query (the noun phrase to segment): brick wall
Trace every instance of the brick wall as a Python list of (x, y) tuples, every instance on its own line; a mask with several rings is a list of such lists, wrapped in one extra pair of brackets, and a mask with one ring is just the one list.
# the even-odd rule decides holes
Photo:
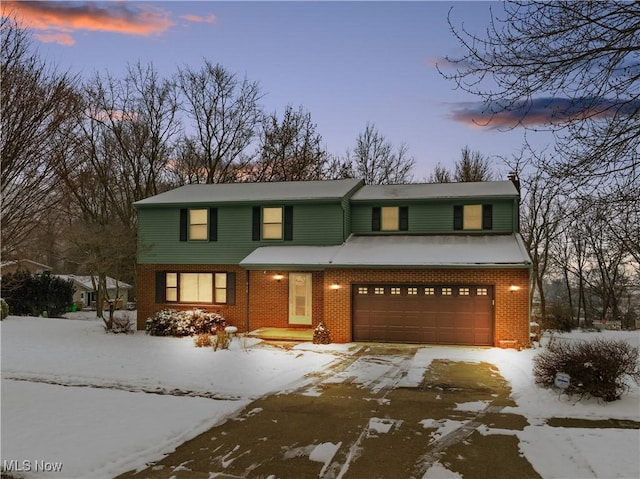
[[(501, 341), (516, 341), (517, 348), (529, 346), (529, 306), (528, 302), (529, 280), (529, 269), (467, 269), (463, 270), (445, 269), (395, 270), (334, 269), (325, 271), (324, 280), (324, 287), (327, 296), (324, 305), (324, 320), (334, 342), (348, 342), (352, 340), (351, 321), (351, 285), (355, 283), (421, 283), (484, 284), (493, 285), (495, 302), (494, 345), (499, 346)], [(518, 291), (509, 291), (512, 285), (520, 287)], [(339, 289), (331, 289), (332, 284), (338, 285)]]
[[(249, 331), (264, 327), (288, 327), (289, 283), (288, 271), (246, 271), (235, 265), (222, 266), (200, 265), (137, 265), (138, 299), (138, 329), (145, 329), (145, 320), (155, 312), (164, 308), (186, 309), (197, 307), (210, 311), (217, 311), (241, 331), (246, 331), (246, 280), (250, 278), (249, 297)], [(488, 284), (494, 287), (495, 308), (494, 345), (499, 346), (501, 341), (515, 341), (518, 347), (529, 346), (529, 271), (525, 269), (460, 269), (377, 270), (359, 269), (333, 269), (322, 272), (312, 272), (313, 292), (313, 328), (323, 318), (333, 342), (342, 343), (352, 341), (351, 314), (351, 285), (355, 283), (417, 283)], [(188, 272), (219, 271), (236, 272), (236, 306), (214, 305), (209, 306), (197, 305), (155, 304), (155, 271), (173, 271)], [(510, 291), (511, 285), (519, 286), (520, 290)], [(283, 275), (279, 282), (273, 277), (277, 274)], [(338, 285), (336, 290), (331, 285)]]

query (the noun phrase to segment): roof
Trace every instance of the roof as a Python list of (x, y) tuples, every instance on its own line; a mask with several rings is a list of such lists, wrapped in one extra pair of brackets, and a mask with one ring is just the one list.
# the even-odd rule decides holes
[(502, 197), (515, 198), (520, 195), (512, 181), (490, 181), (488, 182), (429, 183), (421, 184), (379, 185), (370, 185), (364, 186), (355, 193), (351, 199), (353, 201), (395, 200), (428, 199), (451, 199), (481, 197)]
[(354, 267), (397, 267), (401, 268), (422, 267), (529, 267), (531, 262), (525, 246), (519, 233), (508, 235), (442, 235), (426, 236), (396, 235), (374, 236), (351, 236), (343, 245), (333, 246), (268, 246), (257, 248), (239, 263), (247, 269), (259, 269), (267, 267), (314, 269)]
[(339, 200), (350, 194), (354, 189), (362, 184), (362, 180), (351, 179), (335, 180), (301, 181), (248, 183), (201, 184), (188, 185), (135, 202), (136, 206), (172, 205), (177, 204), (246, 202), (269, 201), (335, 200)]
[[(65, 280), (70, 280), (81, 286), (88, 291), (93, 291), (94, 288), (91, 276), (67, 275), (60, 274), (55, 276)], [(107, 289), (130, 289), (133, 287), (128, 284), (107, 276), (106, 283)], [(97, 277), (96, 280), (97, 283)]]

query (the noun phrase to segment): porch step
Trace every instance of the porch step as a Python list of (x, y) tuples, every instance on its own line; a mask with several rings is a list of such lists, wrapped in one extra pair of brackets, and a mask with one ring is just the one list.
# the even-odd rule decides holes
[(311, 342), (313, 338), (314, 329), (304, 328), (282, 328), (268, 327), (266, 328), (262, 328), (249, 332), (248, 336), (266, 340), (289, 341)]

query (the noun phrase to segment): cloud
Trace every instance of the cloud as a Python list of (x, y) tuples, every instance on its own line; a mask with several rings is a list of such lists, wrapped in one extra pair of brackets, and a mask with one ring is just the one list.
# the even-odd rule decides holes
[[(109, 32), (130, 35), (148, 36), (161, 34), (174, 25), (166, 11), (141, 4), (130, 5), (124, 2), (108, 2), (100, 3), (96, 2), (38, 1), (23, 2), (10, 0), (3, 0), (3, 13), (8, 12), (15, 13), (18, 19), (26, 26), (38, 31), (47, 31), (40, 37), (51, 40), (55, 34), (65, 33), (70, 37), (71, 33), (80, 30)], [(70, 44), (68, 39), (59, 38), (67, 43), (61, 44)]]
[(207, 23), (214, 24), (217, 22), (217, 18), (214, 14), (210, 14), (205, 17), (193, 14), (186, 14), (179, 17), (190, 22), (201, 23)]
[(51, 33), (49, 34), (45, 33), (43, 34), (34, 34), (34, 37), (38, 40), (44, 43), (57, 43), (61, 45), (67, 46), (71, 46), (75, 44), (75, 41), (72, 36), (66, 33)]
[(589, 118), (594, 119), (606, 119), (618, 115), (628, 116), (636, 114), (640, 108), (640, 101), (623, 102), (618, 100), (612, 100), (596, 97), (586, 97), (573, 99), (549, 97), (516, 102), (512, 104), (495, 102), (491, 104), (477, 102), (473, 103), (459, 103), (452, 111), (450, 118), (457, 122), (473, 126), (488, 127), (493, 129), (549, 125), (560, 125), (571, 121)]

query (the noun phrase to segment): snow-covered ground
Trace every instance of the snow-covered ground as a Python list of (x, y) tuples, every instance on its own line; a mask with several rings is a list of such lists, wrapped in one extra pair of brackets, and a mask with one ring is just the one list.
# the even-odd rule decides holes
[[(155, 338), (140, 332), (128, 335), (105, 334), (100, 321), (77, 314), (74, 319), (10, 318), (0, 323), (2, 353), (1, 456), (4, 469), (23, 469), (25, 477), (108, 478), (161, 458), (183, 442), (203, 432), (243, 409), (251, 400), (271, 392), (291, 390), (309, 384), (332, 363), (356, 352), (361, 346), (352, 344), (323, 346), (306, 343), (289, 350), (261, 345), (257, 340), (235, 339), (228, 351), (194, 347), (193, 338)], [(621, 400), (607, 404), (593, 399), (579, 401), (533, 384), (532, 359), (540, 350), (513, 351), (494, 348), (424, 347), (414, 355), (402, 386), (418, 385), (431, 360), (440, 359), (493, 363), (512, 388), (512, 397), (518, 405), (504, 410), (525, 416), (530, 424), (522, 431), (509, 431), (519, 437), (521, 452), (543, 478), (640, 478), (640, 431), (636, 429), (584, 429), (545, 426), (546, 418), (625, 419), (640, 421), (640, 389), (636, 384)], [(370, 388), (385, 387), (379, 370), (358, 367), (358, 361), (348, 370), (349, 377)], [(571, 333), (570, 338), (616, 337), (640, 346), (640, 332), (608, 332), (598, 333)], [(425, 478), (462, 477), (437, 463), (426, 473)], [(324, 455), (336, 453), (332, 448), (330, 452), (314, 451), (312, 460), (324, 461)], [(485, 405), (463, 404), (460, 409), (481, 408)], [(443, 424), (442, 435), (457, 425)], [(497, 433), (485, 427), (482, 434)]]

